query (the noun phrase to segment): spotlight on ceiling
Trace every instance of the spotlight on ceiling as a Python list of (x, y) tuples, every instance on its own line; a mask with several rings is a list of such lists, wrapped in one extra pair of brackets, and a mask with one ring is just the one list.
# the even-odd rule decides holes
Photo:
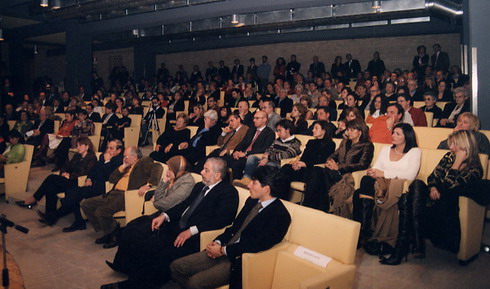
[(52, 9), (55, 10), (60, 9), (61, 7), (60, 0), (53, 0), (53, 2)]
[(40, 6), (43, 7), (48, 7), (48, 0), (40, 0)]
[(375, 9), (380, 9), (381, 7), (381, 1), (379, 0), (376, 0), (372, 1), (372, 8)]
[(4, 40), (3, 35), (3, 29), (0, 28), (0, 41), (3, 41)]
[(34, 52), (33, 50), (34, 54), (38, 54), (38, 49), (37, 45), (34, 45)]
[(233, 14), (232, 17), (231, 24), (237, 24), (239, 23), (238, 16), (237, 14)]

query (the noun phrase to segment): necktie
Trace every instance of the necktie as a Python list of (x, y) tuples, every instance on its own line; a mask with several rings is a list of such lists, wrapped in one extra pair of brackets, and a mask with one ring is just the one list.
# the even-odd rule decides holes
[(233, 237), (228, 241), (227, 245), (234, 244), (238, 239), (239, 241), (242, 232), (247, 226), (254, 217), (258, 214), (260, 209), (262, 208), (262, 204), (260, 202), (256, 205), (254, 206), (239, 229)]
[(233, 137), (235, 135), (236, 131), (237, 130), (233, 130), (231, 133), (231, 135), (223, 145), (221, 146), (220, 151), (220, 152), (224, 150), (225, 149), (227, 145)]
[(251, 142), (249, 146), (246, 150), (246, 152), (248, 152), (252, 150), (252, 147), (254, 143), (258, 137), (261, 132), (260, 130), (257, 130), (254, 137)]
[(182, 216), (179, 222), (179, 225), (181, 229), (185, 228), (188, 220), (194, 211), (200, 203), (204, 197), (205, 193), (209, 188), (208, 186), (205, 186), (196, 198), (188, 208)]

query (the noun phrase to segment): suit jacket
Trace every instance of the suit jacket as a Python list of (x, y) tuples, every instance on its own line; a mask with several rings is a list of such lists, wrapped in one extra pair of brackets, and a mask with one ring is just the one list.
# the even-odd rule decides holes
[(352, 59), (352, 61), (351, 63), (347, 62), (349, 61), (345, 62), (346, 77), (351, 78), (356, 78), (358, 73), (361, 71), (361, 67), (359, 61), (356, 59)]
[(68, 172), (70, 175), (70, 180), (77, 180), (78, 176), (86, 175), (93, 169), (97, 161), (95, 153), (89, 152), (86, 156), (82, 158), (82, 155), (78, 153), (74, 155), (72, 159), (66, 164), (61, 168), (61, 172)]
[[(237, 145), (242, 141), (246, 134), (249, 129), (250, 128), (246, 125), (242, 125), (238, 131), (234, 135), (233, 132), (227, 133), (225, 136), (221, 135), (219, 136), (217, 141), (217, 145), (220, 146), (219, 153), (223, 150), (227, 150), (227, 153), (233, 152)], [(225, 143), (226, 145), (225, 147), (221, 149), (221, 148)]]
[(40, 134), (41, 139), (44, 135), (45, 135), (49, 133), (54, 133), (54, 121), (51, 119), (46, 119), (42, 126), (40, 128), (39, 125), (41, 122), (41, 120), (36, 120), (32, 128), (35, 129), (39, 129), (41, 133)]
[(347, 149), (347, 145), (350, 140), (343, 139), (339, 147), (328, 159), (332, 159), (338, 163), (339, 172), (342, 174), (346, 173), (350, 173), (355, 171), (364, 170), (368, 168), (372, 160), (374, 152), (374, 147), (371, 142), (357, 143), (352, 145), (350, 149)]
[(240, 64), (237, 68), (236, 64), (235, 66), (233, 66), (231, 74), (232, 74), (232, 77), (235, 73), (239, 76), (243, 76), (244, 74), (244, 66)]
[(427, 120), (425, 114), (422, 109), (413, 107), (411, 107), (411, 109), (407, 112), (409, 112), (412, 118), (412, 120), (414, 124), (414, 126), (427, 126)]
[[(199, 132), (202, 128), (200, 128), (198, 132), (194, 137), (189, 140), (189, 144), (188, 148), (183, 151), (182, 155), (186, 157), (186, 158), (190, 164), (194, 164), (200, 160), (206, 157), (206, 146), (215, 145), (220, 134), (222, 129), (217, 125), (215, 125), (205, 132), (200, 135)], [(192, 146), (193, 142), (200, 136), (195, 147)]]
[(106, 188), (105, 187), (105, 182), (109, 180), (110, 175), (122, 164), (123, 160), (123, 153), (120, 153), (119, 155), (112, 157), (110, 161), (106, 163), (104, 159), (104, 155), (102, 154), (99, 159), (94, 168), (88, 173), (87, 178), (92, 181), (92, 186), (96, 192), (94, 192), (98, 195), (105, 193)]
[(291, 112), (293, 107), (293, 100), (288, 97), (284, 98), (286, 99), (280, 100), (280, 98), (276, 98), (274, 102), (275, 102), (275, 106), (281, 109), (281, 116), (282, 118), (286, 117), (286, 114)]
[[(109, 119), (106, 124), (103, 124), (103, 128), (107, 129), (110, 128), (112, 129), (113, 128), (116, 126), (118, 118), (118, 116), (114, 113)], [(101, 120), (103, 122), (107, 115), (105, 114), (104, 114)]]
[[(161, 165), (154, 162), (152, 158), (148, 157), (142, 157), (136, 164), (129, 177), (128, 190), (133, 190), (138, 189), (142, 186), (148, 183), (152, 184), (153, 186), (157, 186), (160, 180), (163, 169)], [(109, 182), (116, 184), (124, 175), (129, 168), (125, 168), (127, 169), (123, 173), (118, 169), (113, 171), (109, 178)]]
[[(250, 152), (246, 153), (250, 155), (253, 154), (257, 154), (264, 153), (267, 148), (272, 144), (275, 138), (275, 132), (268, 127), (265, 127), (259, 135), (254, 143)], [(241, 142), (237, 146), (234, 150), (237, 151), (245, 152), (251, 143), (258, 128), (254, 127), (249, 129), (248, 129), (247, 133)]]
[(242, 124), (248, 126), (248, 127), (252, 127), (254, 125), (253, 122), (254, 113), (252, 113), (249, 111), (245, 116), (243, 120), (242, 118)]
[(90, 119), (94, 122), (102, 122), (102, 120), (100, 114), (98, 112), (94, 112), (89, 116), (89, 120)]
[[(449, 58), (448, 53), (440, 51), (438, 59), (436, 54), (433, 54), (431, 57), (431, 62), (433, 67), (433, 71), (436, 71), (441, 69), (445, 71), (447, 71), (449, 70), (450, 62)], [(436, 62), (437, 60), (437, 64)]]
[[(239, 199), (238, 192), (235, 187), (228, 183), (222, 181), (209, 191), (196, 208), (188, 220), (186, 225), (181, 229), (179, 225), (180, 219), (183, 214), (201, 192), (205, 185), (201, 182), (196, 184), (188, 198), (179, 204), (170, 209), (166, 212), (170, 221), (169, 226), (176, 236), (181, 232), (191, 227), (196, 226), (199, 232), (215, 230), (222, 228), (232, 223), (237, 211)], [(199, 239), (199, 233), (191, 238)]]
[[(255, 253), (269, 249), (282, 241), (289, 227), (291, 220), (290, 215), (283, 203), (278, 199), (276, 199), (256, 215), (243, 230), (240, 236), (240, 241), (226, 246), (226, 251), (228, 259), (232, 262), (240, 258), (243, 253)], [(233, 223), (231, 227), (227, 228), (223, 234), (220, 235), (215, 239), (220, 241), (222, 246), (225, 246), (227, 242), (235, 235), (242, 225), (252, 209), (257, 204), (258, 200), (249, 197), (244, 206)]]
[(325, 67), (323, 62), (319, 62), (315, 63), (311, 63), (309, 67), (309, 71), (313, 73), (313, 76), (316, 76), (321, 77), (322, 75), (325, 71)]

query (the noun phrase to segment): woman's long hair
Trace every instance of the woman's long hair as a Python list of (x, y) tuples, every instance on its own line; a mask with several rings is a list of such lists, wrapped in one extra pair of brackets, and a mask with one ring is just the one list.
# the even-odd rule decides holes
[(88, 147), (88, 153), (94, 153), (94, 146), (92, 142), (89, 138), (85, 136), (80, 136), (82, 137), (78, 137), (76, 143), (82, 145), (87, 145)]
[(359, 143), (363, 143), (371, 141), (370, 140), (369, 133), (369, 129), (366, 124), (364, 120), (361, 118), (356, 118), (346, 123), (346, 129), (350, 129), (349, 128), (358, 130), (361, 132), (361, 136), (359, 139)]
[(467, 156), (464, 162), (468, 167), (473, 168), (477, 167), (482, 168), (479, 156), (479, 148), (478, 143), (475, 136), (472, 132), (465, 130), (461, 130), (451, 133), (453, 134), (449, 135), (448, 142), (449, 146), (452, 142), (453, 143), (466, 152)]
[[(399, 123), (394, 126), (394, 127), (392, 131), (392, 135), (396, 128), (400, 128), (402, 130), (405, 140), (405, 146), (403, 152), (403, 153), (407, 153), (408, 152), (414, 147), (418, 147), (415, 131), (411, 125), (406, 123)], [(393, 150), (396, 146), (397, 145), (392, 145)]]

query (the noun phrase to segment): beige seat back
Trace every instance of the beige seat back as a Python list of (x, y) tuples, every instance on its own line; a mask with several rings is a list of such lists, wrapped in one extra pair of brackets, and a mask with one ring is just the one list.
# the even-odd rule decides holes
[(191, 138), (196, 135), (197, 132), (199, 127), (197, 126), (187, 126), (187, 127), (190, 131), (190, 138)]
[(18, 199), (24, 198), (23, 194), (27, 191), (27, 187), (32, 159), (34, 150), (34, 146), (30, 145), (24, 144), (25, 148), (25, 152), (24, 161), (19, 163), (7, 164), (4, 165), (4, 171), (5, 179), (4, 177), (5, 187), (5, 196), (7, 201), (12, 197)]
[(445, 140), (452, 133), (452, 129), (448, 128), (443, 128), (421, 127), (413, 127), (416, 134), (418, 145), (421, 148), (427, 148), (436, 149), (441, 141)]

